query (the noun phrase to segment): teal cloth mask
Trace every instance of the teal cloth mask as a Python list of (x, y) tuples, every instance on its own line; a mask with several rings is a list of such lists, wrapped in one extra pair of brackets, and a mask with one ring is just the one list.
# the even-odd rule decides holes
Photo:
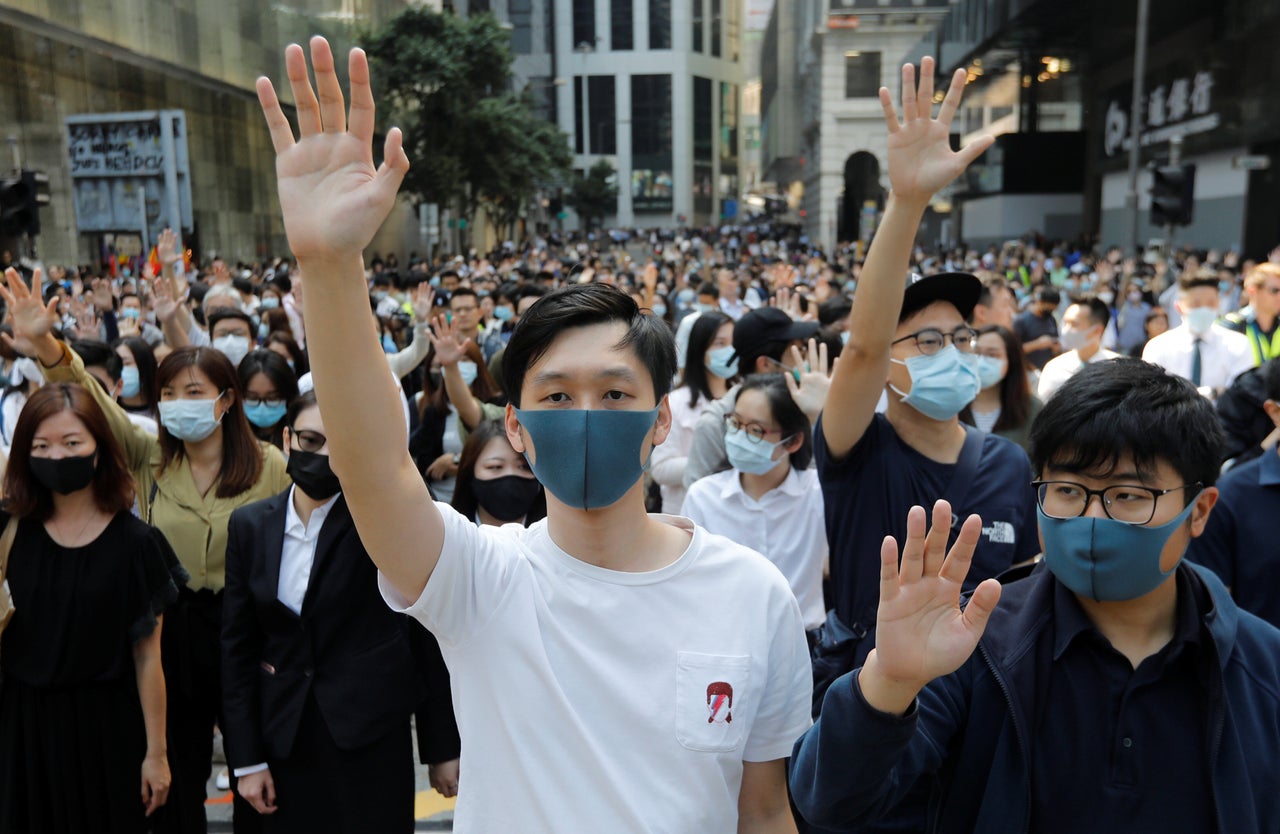
[(658, 407), (647, 411), (549, 409), (545, 410), (515, 410), (516, 417), (530, 436), (536, 461), (526, 456), (536, 477), (557, 500), (576, 509), (599, 509), (614, 504), (641, 479), (646, 465), (640, 458), (644, 443), (658, 416)]
[(1195, 503), (1194, 497), (1182, 512), (1166, 524), (1154, 527), (1123, 523), (1109, 518), (1086, 517), (1055, 519), (1038, 510), (1039, 524), (1045, 547), (1044, 559), (1048, 568), (1060, 582), (1075, 594), (1101, 602), (1131, 600), (1151, 592), (1176, 569), (1176, 565), (1167, 572), (1160, 568), (1161, 551), (1176, 528), (1186, 522)]
[(901, 396), (903, 402), (931, 419), (943, 421), (953, 418), (967, 405), (973, 401), (981, 389), (977, 365), (972, 356), (963, 355), (952, 345), (947, 345), (934, 354), (913, 356), (904, 361), (896, 359), (890, 361), (906, 366), (912, 382), (911, 391), (905, 394), (894, 386), (890, 387)]

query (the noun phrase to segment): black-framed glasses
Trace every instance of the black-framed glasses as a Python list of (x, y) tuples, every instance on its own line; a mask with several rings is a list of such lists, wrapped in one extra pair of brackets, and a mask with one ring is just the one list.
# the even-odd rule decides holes
[(916, 347), (923, 355), (933, 355), (942, 350), (948, 340), (962, 353), (972, 353), (976, 346), (978, 333), (970, 327), (962, 325), (948, 334), (936, 328), (926, 328), (895, 340), (890, 344), (897, 344), (904, 341), (913, 340)]
[(1159, 498), (1167, 494), (1188, 489), (1199, 490), (1203, 485), (1199, 482), (1169, 489), (1160, 490), (1138, 485), (1113, 485), (1100, 490), (1090, 489), (1081, 484), (1067, 481), (1033, 481), (1039, 508), (1049, 517), (1059, 519), (1069, 519), (1084, 516), (1094, 496), (1100, 497), (1105, 514), (1113, 520), (1128, 524), (1145, 525), (1153, 519)]
[(278, 407), (287, 405), (286, 401), (282, 399), (274, 397), (261, 399), (249, 397), (246, 397), (244, 401), (245, 407), (263, 406), (272, 407)]
[(296, 440), (298, 448), (302, 451), (312, 453), (316, 453), (323, 449), (327, 443), (327, 438), (321, 433), (309, 430), (293, 430), (292, 435)]
[(757, 423), (743, 423), (734, 414), (727, 414), (725, 418), (725, 425), (731, 431), (741, 430), (745, 432), (750, 442), (755, 443), (763, 442), (766, 436), (773, 434), (782, 434), (782, 429), (767, 429)]

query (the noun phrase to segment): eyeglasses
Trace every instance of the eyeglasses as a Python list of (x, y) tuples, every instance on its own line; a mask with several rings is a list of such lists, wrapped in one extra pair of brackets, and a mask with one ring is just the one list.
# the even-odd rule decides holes
[(302, 451), (312, 453), (318, 452), (325, 447), (327, 443), (327, 439), (324, 434), (309, 430), (293, 430), (292, 435), (296, 440), (298, 448)]
[(972, 353), (976, 346), (977, 340), (977, 332), (971, 328), (962, 325), (950, 333), (945, 333), (935, 328), (926, 328), (895, 340), (890, 344), (896, 344), (908, 340), (914, 340), (915, 347), (924, 355), (933, 355), (942, 350), (948, 338), (961, 353)]
[(284, 399), (273, 398), (255, 399), (257, 398), (246, 397), (244, 401), (245, 407), (265, 406), (270, 407), (279, 407), (287, 404)]
[(733, 414), (725, 415), (725, 425), (731, 431), (743, 430), (751, 443), (761, 443), (767, 435), (783, 433), (781, 429), (767, 429), (756, 423), (743, 423)]
[(1080, 484), (1067, 481), (1033, 481), (1032, 485), (1036, 490), (1038, 507), (1049, 517), (1059, 519), (1069, 519), (1084, 516), (1094, 495), (1100, 497), (1106, 515), (1113, 520), (1128, 524), (1145, 525), (1154, 517), (1157, 501), (1163, 495), (1187, 489), (1199, 490), (1203, 485), (1199, 482), (1169, 489), (1159, 490), (1137, 485), (1113, 485), (1100, 490), (1089, 489)]

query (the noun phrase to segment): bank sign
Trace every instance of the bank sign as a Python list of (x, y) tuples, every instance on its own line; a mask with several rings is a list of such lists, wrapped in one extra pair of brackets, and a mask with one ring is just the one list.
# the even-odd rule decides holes
[(77, 227), (80, 233), (140, 233), (145, 246), (165, 227), (189, 230), (192, 225), (190, 174), (185, 115), (181, 110), (154, 111), (67, 116), (66, 125)]
[[(1186, 137), (1209, 133), (1219, 128), (1223, 122), (1223, 116), (1215, 106), (1214, 93), (1215, 79), (1211, 70), (1203, 69), (1148, 80), (1143, 106), (1138, 109), (1140, 147), (1162, 144), (1175, 135)], [(1128, 155), (1131, 145), (1132, 119), (1136, 117), (1128, 97), (1115, 90), (1106, 105), (1103, 135), (1105, 157)]]

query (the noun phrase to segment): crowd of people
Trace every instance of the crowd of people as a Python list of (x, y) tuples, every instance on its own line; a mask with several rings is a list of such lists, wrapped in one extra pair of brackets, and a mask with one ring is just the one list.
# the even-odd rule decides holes
[(239, 832), (411, 831), (415, 751), (441, 794), (458, 797), (455, 831), (1113, 830), (1277, 831), (1280, 599), (1268, 512), (1280, 510), (1280, 249), (1256, 263), (1231, 251), (1128, 252), (1031, 236), (987, 249), (919, 247), (915, 234), (928, 200), (990, 146), (985, 139), (953, 152), (947, 138), (964, 82), (955, 78), (933, 117), (933, 62), (904, 69), (900, 110), (883, 90), (892, 194), (865, 260), (853, 244), (826, 253), (794, 232), (762, 226), (539, 236), (464, 255), (362, 257), (408, 166), (397, 130), (389, 131), (380, 169), (370, 159), (373, 102), (363, 53), (352, 53), (349, 123), (327, 43), (312, 41), (313, 89), (301, 47), (285, 52), (302, 134), (296, 137), (266, 79), (258, 87), (276, 153), (290, 258), (186, 268), (176, 234), (160, 236), (157, 270), (8, 269), (4, 285), (0, 573), (13, 615), (0, 636), (0, 832), (201, 832), (219, 736)]

